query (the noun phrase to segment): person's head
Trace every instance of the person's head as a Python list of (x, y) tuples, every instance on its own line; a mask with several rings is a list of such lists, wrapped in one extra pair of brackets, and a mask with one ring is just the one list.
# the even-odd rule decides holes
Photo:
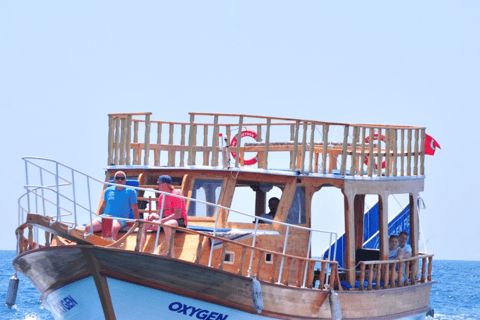
[(401, 232), (400, 233), (398, 237), (399, 239), (399, 244), (403, 249), (403, 246), (407, 243), (409, 236), (409, 234), (407, 232), (403, 231)]
[(268, 202), (268, 206), (270, 210), (270, 213), (274, 216), (277, 210), (280, 200), (277, 198), (275, 197), (271, 197)]
[[(126, 181), (126, 174), (122, 171), (117, 171), (114, 176), (114, 183), (116, 184), (120, 184), (125, 185)], [(121, 187), (116, 187), (119, 188), (123, 188)]]
[(172, 184), (172, 179), (170, 176), (166, 175), (163, 175), (159, 177), (157, 183), (158, 188), (160, 191), (169, 192), (174, 189), (173, 185)]
[(395, 250), (399, 245), (399, 241), (398, 236), (394, 235), (391, 235), (389, 239), (389, 250)]

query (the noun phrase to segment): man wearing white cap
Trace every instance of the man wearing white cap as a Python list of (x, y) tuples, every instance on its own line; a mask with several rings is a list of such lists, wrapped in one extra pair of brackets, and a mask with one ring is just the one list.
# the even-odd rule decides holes
[[(139, 219), (139, 215), (137, 201), (136, 193), (134, 189), (120, 186), (111, 186), (105, 189), (103, 201), (99, 211), (99, 215), (108, 215), (121, 218), (129, 218), (130, 213), (130, 209), (132, 210), (136, 219)], [(125, 220), (114, 219), (112, 223), (112, 236), (113, 240), (117, 240), (118, 234), (121, 228), (127, 225)], [(126, 181), (126, 174), (122, 171), (117, 171), (114, 176), (115, 183), (121, 185), (125, 185)], [(102, 217), (97, 217), (92, 222), (94, 232), (102, 230)], [(90, 231), (90, 224), (86, 224), (85, 230), (88, 234)]]

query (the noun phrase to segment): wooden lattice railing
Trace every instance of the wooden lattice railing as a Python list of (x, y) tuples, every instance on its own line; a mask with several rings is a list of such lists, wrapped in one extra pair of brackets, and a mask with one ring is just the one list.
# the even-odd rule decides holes
[[(196, 165), (199, 152), (203, 157), (203, 165), (211, 166), (238, 167), (243, 166), (245, 152), (258, 152), (258, 168), (269, 169), (268, 161), (274, 152), (290, 152), (290, 163), (285, 166), (293, 171), (297, 170), (330, 174), (336, 170), (339, 175), (374, 176), (415, 176), (424, 174), (425, 142), (425, 127), (334, 123), (309, 120), (249, 115), (208, 113), (190, 113), (190, 122), (151, 121), (151, 113), (109, 114), (108, 165), (151, 165), (150, 156), (153, 152), (153, 165), (160, 166), (160, 152), (168, 152), (167, 165), (172, 166)], [(241, 145), (242, 136), (237, 134), (237, 145), (233, 148), (222, 148), (219, 133), (225, 134), (226, 144), (230, 145), (233, 130), (243, 131), (247, 127), (256, 128), (257, 142)], [(227, 161), (231, 150), (238, 155), (231, 164)], [(168, 126), (168, 139), (162, 139), (163, 126)], [(210, 122), (196, 122), (195, 117), (210, 118)], [(271, 133), (274, 129), (285, 134), (273, 137)], [(234, 119), (237, 121), (221, 123), (220, 118)], [(335, 141), (334, 134), (341, 131), (340, 141)], [(197, 143), (202, 137), (197, 137), (200, 130), (203, 135), (203, 144)], [(151, 135), (156, 135), (156, 143), (151, 143)], [(143, 142), (139, 140), (139, 132), (144, 134)], [(319, 141), (314, 140), (316, 134), (321, 136)], [(180, 133), (175, 136), (175, 128), (180, 129)], [(223, 164), (218, 155), (222, 152)], [(255, 119), (246, 123), (245, 119)]]

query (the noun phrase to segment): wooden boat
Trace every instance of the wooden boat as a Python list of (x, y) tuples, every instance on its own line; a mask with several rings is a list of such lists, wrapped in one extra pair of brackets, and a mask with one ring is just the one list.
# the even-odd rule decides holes
[[(417, 198), (424, 188), (425, 127), (331, 123), (309, 120), (247, 115), (190, 113), (190, 122), (151, 121), (149, 113), (109, 114), (108, 161), (105, 180), (100, 181), (52, 160), (26, 157), (27, 193), (19, 200), (18, 255), (13, 262), (14, 268), (27, 276), (39, 290), (43, 304), (58, 319), (138, 319), (143, 317), (173, 319), (423, 319), (429, 308), (433, 254), (419, 252), (419, 224)], [(129, 227), (116, 242), (108, 237), (108, 227), (100, 233), (86, 233), (80, 228), (99, 211), (92, 208), (93, 186), (97, 184), (99, 197), (117, 170), (124, 171), (136, 190), (141, 215), (161, 208), (155, 183), (160, 175), (168, 174), (185, 198), (189, 216), (187, 228), (177, 227), (168, 240), (162, 232), (143, 232), (146, 224), (143, 220), (129, 219)], [(333, 255), (318, 259), (312, 257), (312, 246), (327, 248), (336, 242), (337, 234), (312, 228), (312, 219), (318, 211), (312, 201), (314, 194), (328, 187), (341, 191), (343, 213), (337, 218), (345, 222), (345, 269), (340, 269)], [(395, 194), (409, 194), (412, 258), (400, 260), (388, 260), (388, 198)], [(379, 249), (374, 260), (359, 260), (363, 244), (365, 195), (375, 195), (379, 201)], [(259, 216), (266, 211), (266, 200), (275, 189), (281, 200), (271, 225)], [(240, 203), (250, 203), (253, 211), (240, 213), (232, 204), (240, 193)], [(340, 142), (335, 142), (333, 132), (341, 132)], [(161, 140), (168, 132), (168, 144)], [(144, 235), (145, 245), (139, 246)]]

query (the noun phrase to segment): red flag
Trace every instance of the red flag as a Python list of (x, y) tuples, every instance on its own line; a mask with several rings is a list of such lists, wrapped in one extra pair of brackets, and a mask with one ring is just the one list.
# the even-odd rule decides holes
[(425, 136), (425, 154), (428, 155), (434, 155), (436, 148), (442, 149), (441, 148), (440, 146), (434, 138), (427, 134)]

